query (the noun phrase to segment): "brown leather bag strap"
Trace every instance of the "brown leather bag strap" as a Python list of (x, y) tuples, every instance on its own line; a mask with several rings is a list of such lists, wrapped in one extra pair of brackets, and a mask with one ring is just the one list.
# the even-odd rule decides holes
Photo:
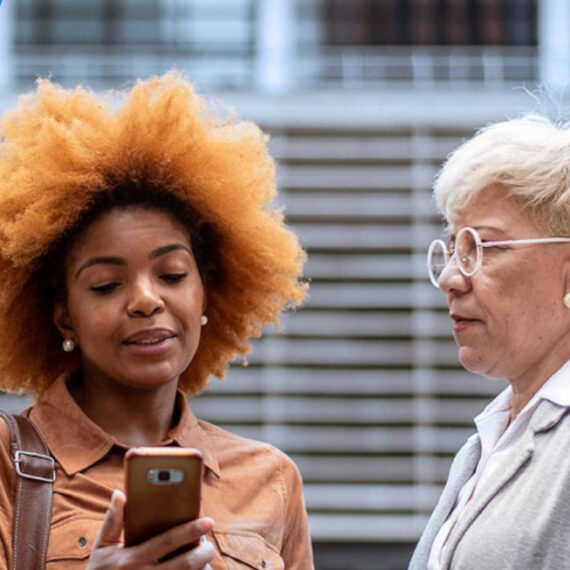
[(13, 530), (13, 570), (41, 570), (45, 568), (51, 517), (53, 483), (55, 479), (55, 463), (44, 440), (30, 420), (23, 416), (10, 414), (0, 410), (0, 417), (5, 420), (10, 429), (12, 454), (18, 478), (15, 502)]

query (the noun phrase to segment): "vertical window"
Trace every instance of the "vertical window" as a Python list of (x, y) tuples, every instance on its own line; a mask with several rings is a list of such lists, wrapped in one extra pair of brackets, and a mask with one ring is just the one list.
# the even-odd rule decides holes
[(323, 17), (326, 28), (326, 44), (332, 45), (536, 45), (537, 0), (354, 0), (350, 2), (343, 0), (321, 0)]

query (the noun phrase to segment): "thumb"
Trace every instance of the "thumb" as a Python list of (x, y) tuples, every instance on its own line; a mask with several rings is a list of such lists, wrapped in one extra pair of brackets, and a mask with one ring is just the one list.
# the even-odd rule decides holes
[(124, 523), (124, 510), (126, 499), (124, 493), (118, 490), (114, 490), (111, 499), (110, 505), (106, 513), (102, 526), (96, 536), (93, 546), (94, 549), (109, 546), (114, 546), (122, 544), (122, 534)]

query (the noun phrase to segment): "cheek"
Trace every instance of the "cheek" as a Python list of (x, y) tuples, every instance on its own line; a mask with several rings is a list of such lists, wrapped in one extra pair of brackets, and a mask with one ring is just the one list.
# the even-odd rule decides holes
[(96, 348), (101, 341), (106, 337), (112, 337), (113, 326), (117, 319), (116, 312), (110, 304), (106, 303), (98, 303), (95, 305), (81, 302), (80, 298), (76, 300), (71, 300), (69, 304), (69, 311), (75, 333), (77, 334), (80, 345), (84, 346), (91, 345)]
[(177, 318), (181, 321), (183, 329), (192, 335), (199, 334), (201, 328), (202, 304), (198, 299), (194, 299), (188, 302), (179, 303), (174, 309), (174, 312)]
[(548, 330), (551, 324), (559, 315), (562, 302), (551, 282), (547, 282), (541, 276), (538, 280), (528, 273), (517, 272), (513, 275), (505, 274), (504, 278), (496, 282), (495, 288), (488, 288), (485, 295), (481, 296), (481, 303), (484, 307), (489, 331), (496, 346), (508, 344), (520, 350), (536, 341), (541, 339), (541, 331)]
[(525, 312), (529, 304), (535, 300), (535, 293), (528, 286), (528, 278), (515, 268), (508, 269), (503, 267), (500, 271), (489, 271), (476, 281), (473, 281), (473, 289), (479, 306), (490, 321), (494, 320), (506, 325), (512, 318)]
[(189, 286), (183, 291), (177, 292), (178, 294), (170, 296), (164, 298), (169, 298), (168, 304), (173, 312), (182, 320), (188, 323), (188, 326), (193, 326), (197, 320), (199, 322), (204, 311), (205, 299), (205, 294), (202, 285), (198, 283)]

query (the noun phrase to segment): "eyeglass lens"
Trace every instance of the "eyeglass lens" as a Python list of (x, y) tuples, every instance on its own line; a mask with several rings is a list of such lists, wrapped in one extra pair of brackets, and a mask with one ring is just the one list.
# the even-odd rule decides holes
[[(475, 231), (470, 228), (465, 228), (458, 233), (456, 238), (455, 249), (455, 258), (461, 272), (467, 276), (472, 276), (476, 271), (478, 267), (478, 254), (477, 240)], [(429, 269), (430, 277), (434, 285), (438, 286), (439, 280), (442, 273), (449, 260), (445, 243), (441, 240), (435, 240), (431, 245), (429, 251)]]
[(462, 272), (468, 276), (472, 276), (475, 272), (477, 268), (477, 259), (478, 251), (475, 231), (470, 228), (465, 228), (458, 233), (455, 246), (456, 252), (456, 260)]
[(441, 240), (436, 240), (430, 245), (429, 256), (429, 261), (428, 265), (431, 279), (436, 286), (448, 260), (445, 243)]

